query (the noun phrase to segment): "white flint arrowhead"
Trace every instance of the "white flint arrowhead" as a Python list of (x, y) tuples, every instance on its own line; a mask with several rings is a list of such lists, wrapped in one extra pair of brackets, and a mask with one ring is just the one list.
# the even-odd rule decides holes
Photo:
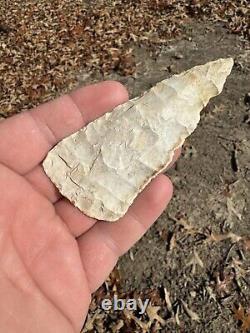
[(221, 92), (226, 79), (230, 73), (233, 65), (233, 59), (229, 58), (210, 62), (204, 65), (195, 67), (179, 75), (175, 75), (159, 83), (141, 96), (116, 107), (111, 113), (107, 113), (80, 130), (59, 142), (48, 154), (43, 163), (44, 170), (63, 196), (67, 198), (85, 214), (100, 220), (115, 221), (124, 215), (136, 197), (155, 176), (164, 170), (171, 161), (175, 151), (194, 130), (199, 122), (201, 110), (207, 105), (209, 99), (217, 95)]

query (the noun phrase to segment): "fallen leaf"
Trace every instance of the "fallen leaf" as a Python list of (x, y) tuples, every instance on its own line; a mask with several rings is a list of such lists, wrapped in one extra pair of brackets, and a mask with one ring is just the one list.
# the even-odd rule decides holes
[(159, 322), (162, 326), (164, 326), (166, 322), (163, 318), (158, 315), (158, 313), (161, 308), (160, 306), (154, 306), (150, 303), (148, 306), (146, 311), (149, 318), (152, 323), (155, 320)]
[(240, 325), (242, 332), (247, 333), (250, 331), (250, 311), (246, 312), (241, 304), (240, 304), (238, 308), (234, 308), (234, 318), (241, 323), (240, 324)]

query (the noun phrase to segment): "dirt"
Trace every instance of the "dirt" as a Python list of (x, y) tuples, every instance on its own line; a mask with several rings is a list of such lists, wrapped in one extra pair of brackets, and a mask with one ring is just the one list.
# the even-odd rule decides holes
[[(169, 292), (175, 311), (179, 308), (179, 325), (172, 319), (159, 332), (240, 332), (239, 322), (235, 318), (235, 308), (241, 304), (246, 310), (250, 308), (250, 256), (249, 247), (244, 246), (244, 241), (250, 234), (250, 129), (248, 119), (250, 113), (246, 95), (250, 92), (250, 51), (247, 44), (242, 42), (238, 36), (230, 34), (220, 25), (194, 24), (188, 28), (186, 36), (170, 43), (159, 51), (157, 55), (144, 48), (135, 49), (137, 68), (136, 76), (127, 78), (114, 74), (105, 77), (117, 79), (125, 84), (134, 97), (160, 80), (170, 75), (217, 58), (232, 56), (235, 60), (235, 65), (222, 94), (211, 101), (203, 113), (199, 127), (185, 143), (181, 157), (173, 169), (167, 173), (174, 183), (175, 191), (174, 196), (169, 206), (144, 238), (126, 255), (119, 261), (118, 268), (122, 279), (121, 290), (126, 293), (151, 289), (161, 290), (165, 287)], [(183, 307), (182, 300), (199, 316), (199, 321), (192, 320)], [(98, 75), (87, 80), (99, 79)]]

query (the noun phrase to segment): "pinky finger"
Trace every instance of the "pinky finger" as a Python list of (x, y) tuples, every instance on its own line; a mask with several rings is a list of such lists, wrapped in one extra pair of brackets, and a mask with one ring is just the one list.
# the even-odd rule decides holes
[(126, 215), (117, 222), (113, 223), (101, 222), (97, 223), (87, 232), (77, 239), (83, 264), (89, 283), (90, 289), (92, 292), (100, 286), (112, 270), (120, 256), (130, 249), (134, 243), (138, 241), (163, 211), (171, 198), (173, 189), (171, 181), (165, 175), (158, 175), (151, 183), (139, 196), (131, 207)]

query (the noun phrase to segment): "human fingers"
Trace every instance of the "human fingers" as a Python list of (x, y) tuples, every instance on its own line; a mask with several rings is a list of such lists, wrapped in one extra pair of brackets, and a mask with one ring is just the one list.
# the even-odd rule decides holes
[(113, 223), (101, 222), (97, 223), (86, 233), (79, 237), (78, 242), (80, 253), (90, 287), (92, 292), (98, 288), (109, 274), (115, 265), (119, 257), (123, 254), (137, 241), (141, 238), (146, 231), (160, 215), (171, 198), (173, 189), (171, 181), (165, 175), (159, 175), (152, 181), (138, 197), (130, 208), (127, 214), (117, 222)]
[(81, 88), (68, 95), (62, 96), (55, 100), (37, 107), (33, 110), (24, 112), (5, 120), (0, 123), (0, 162), (15, 171), (23, 175), (28, 173), (38, 165), (43, 160), (47, 153), (58, 141), (76, 131), (80, 128), (104, 113), (111, 110), (116, 106), (124, 102), (129, 98), (126, 90), (120, 83), (112, 81), (107, 81), (101, 83)]

